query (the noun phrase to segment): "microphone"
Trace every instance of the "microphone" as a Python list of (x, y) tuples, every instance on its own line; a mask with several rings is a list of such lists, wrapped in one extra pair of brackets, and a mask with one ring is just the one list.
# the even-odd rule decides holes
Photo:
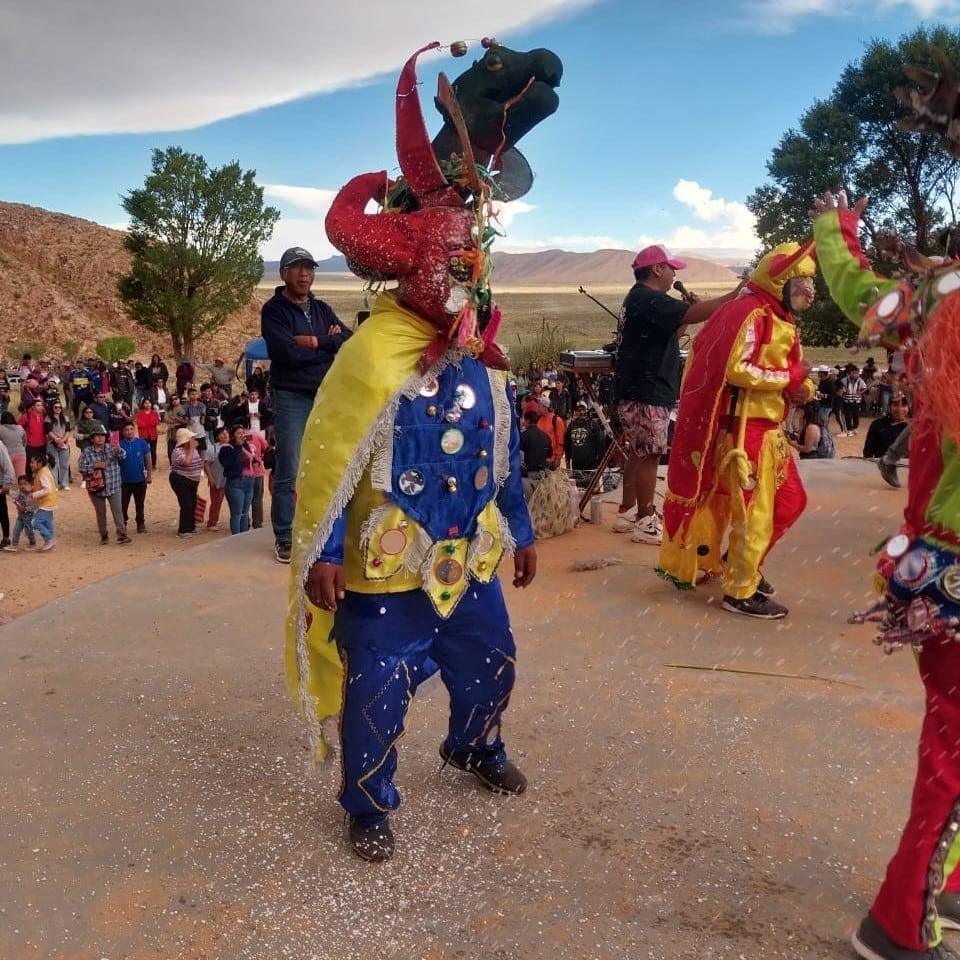
[(687, 290), (682, 281), (676, 279), (673, 284), (673, 288), (679, 292), (683, 300), (688, 303), (696, 303), (699, 297)]

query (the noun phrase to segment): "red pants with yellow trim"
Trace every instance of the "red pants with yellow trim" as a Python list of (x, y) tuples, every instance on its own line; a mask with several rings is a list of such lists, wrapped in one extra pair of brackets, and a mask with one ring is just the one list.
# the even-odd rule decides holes
[[(754, 594), (760, 581), (760, 567), (768, 552), (801, 515), (807, 500), (794, 459), (783, 435), (780, 425), (765, 419), (752, 418), (747, 421), (744, 446), (756, 484), (752, 490), (740, 490), (737, 477), (731, 474), (721, 478), (721, 489), (731, 492), (731, 523), (723, 594), (745, 600)], [(740, 523), (733, 500), (737, 495), (743, 498), (745, 522)]]
[(870, 910), (871, 915), (891, 938), (908, 949), (924, 950), (940, 941), (940, 931), (935, 909), (935, 899), (942, 889), (960, 894), (960, 872), (955, 869), (960, 858), (960, 845), (957, 840), (960, 823), (960, 645), (951, 640), (926, 640), (918, 659), (920, 674), (925, 687), (926, 709), (920, 735), (918, 763), (909, 816), (896, 853), (888, 865), (885, 879)]

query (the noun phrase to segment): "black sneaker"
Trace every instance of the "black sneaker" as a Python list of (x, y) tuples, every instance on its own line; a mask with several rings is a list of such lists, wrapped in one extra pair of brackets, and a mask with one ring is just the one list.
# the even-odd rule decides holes
[(878, 468), (881, 476), (886, 483), (892, 487), (900, 489), (901, 485), (898, 476), (896, 464), (890, 464), (881, 457), (878, 463)]
[(146, 533), (146, 526), (144, 522), (141, 522), (136, 524), (136, 533)]
[(100, 545), (109, 545), (109, 535), (105, 533), (100, 535)]
[(275, 546), (275, 552), (276, 560), (281, 563), (288, 564), (291, 562), (291, 543), (277, 543)]
[(125, 544), (129, 544), (133, 541), (126, 533), (118, 535), (117, 539), (117, 543), (122, 545)]
[(743, 599), (738, 599), (728, 595), (723, 596), (723, 608), (728, 611), (760, 619), (777, 619), (785, 617), (788, 612), (787, 608), (770, 599), (758, 591), (753, 596)]
[(960, 893), (948, 892), (942, 892), (937, 899), (937, 909), (942, 929), (960, 930)]
[(388, 860), (393, 856), (395, 849), (395, 841), (388, 819), (374, 826), (363, 827), (356, 818), (351, 817), (349, 823), (349, 838), (352, 848), (357, 855), (368, 862), (383, 862)]
[(756, 592), (769, 599), (776, 595), (776, 588), (761, 574), (761, 579), (756, 589)]
[(527, 789), (527, 779), (511, 761), (506, 760), (501, 763), (494, 760), (484, 759), (469, 753), (453, 753), (448, 751), (445, 742), (440, 747), (439, 753), (444, 762), (458, 769), (472, 774), (491, 792), (502, 794), (517, 795), (521, 794)]
[(960, 956), (942, 942), (934, 947), (919, 951), (903, 947), (892, 940), (868, 913), (851, 939), (852, 946), (858, 955), (866, 960), (960, 960)]

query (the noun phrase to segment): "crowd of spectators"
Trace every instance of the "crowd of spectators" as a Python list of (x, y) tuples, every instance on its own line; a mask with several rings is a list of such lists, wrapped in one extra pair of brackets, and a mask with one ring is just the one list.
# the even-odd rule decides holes
[[(132, 360), (108, 364), (94, 357), (52, 366), (24, 355), (17, 370), (19, 397), (6, 372), (0, 374), (0, 549), (10, 553), (28, 546), (50, 551), (56, 544), (53, 522), (59, 495), (79, 486), (89, 498), (101, 544), (109, 544), (108, 513), (119, 545), (129, 544), (128, 524), (139, 533), (147, 533), (148, 493), (158, 469), (158, 445), (162, 435), (166, 437), (170, 488), (179, 506), (178, 537), (192, 537), (202, 529), (217, 530), (222, 502), (228, 502), (232, 534), (263, 526), (263, 500), (273, 462), (272, 405), (268, 372), (257, 365), (244, 383), (238, 383), (235, 372), (219, 358), (200, 371), (185, 356), (175, 368), (176, 392), (168, 391), (169, 367), (156, 353), (147, 364)], [(195, 384), (199, 371), (206, 378)], [(207, 497), (200, 489), (205, 478)]]

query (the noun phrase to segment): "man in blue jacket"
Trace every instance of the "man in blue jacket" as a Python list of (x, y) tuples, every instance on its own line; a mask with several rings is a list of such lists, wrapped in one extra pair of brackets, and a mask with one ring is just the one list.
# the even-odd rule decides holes
[(311, 293), (317, 264), (312, 255), (303, 247), (292, 247), (283, 252), (280, 263), (280, 275), (284, 285), (276, 288), (274, 296), (264, 304), (261, 314), (261, 330), (270, 357), (276, 456), (271, 514), (277, 561), (290, 563), (295, 496), (295, 483), (298, 470), (300, 448), (307, 420), (318, 388), (340, 347), (350, 335), (330, 306)]

